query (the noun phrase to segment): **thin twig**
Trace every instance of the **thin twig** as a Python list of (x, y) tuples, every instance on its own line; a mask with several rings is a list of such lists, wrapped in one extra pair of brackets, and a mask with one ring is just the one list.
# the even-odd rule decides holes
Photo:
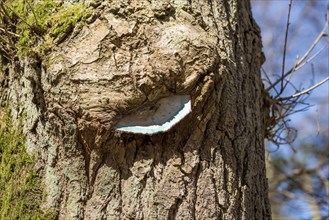
[(319, 118), (319, 113), (317, 109), (316, 111), (316, 115), (317, 129), (317, 135), (315, 136), (319, 136), (320, 134), (321, 129), (319, 120), (320, 116)]
[(20, 37), (21, 36), (15, 33), (2, 28), (0, 28), (0, 32), (1, 31), (5, 33), (8, 33), (16, 37)]
[(9, 44), (7, 42), (3, 41), (3, 39), (0, 35), (0, 41), (1, 39), (0, 44), (0, 50), (8, 54), (9, 49), (8, 48), (7, 44)]
[(319, 49), (316, 53), (307, 60), (299, 65), (295, 70), (296, 71), (302, 67), (306, 64), (313, 60), (316, 56), (317, 56), (328, 46), (328, 42), (326, 42), (323, 47)]
[(8, 58), (12, 56), (8, 54), (8, 52), (1, 49), (0, 50), (0, 51), (4, 52), (0, 55), (6, 58), (7, 60), (11, 60), (12, 59)]
[[(325, 36), (326, 31), (328, 26), (328, 22), (325, 22), (325, 24), (322, 30), (311, 46), (309, 49), (299, 61), (297, 66), (299, 66), (309, 55), (314, 48), (318, 43), (323, 36)], [(289, 71), (285, 74), (290, 74)]]
[[(285, 68), (286, 52), (288, 36), (290, 21), (291, 8), (292, 4), (292, 0), (290, 0), (288, 11), (288, 15), (287, 19), (285, 35), (284, 46), (283, 54), (282, 67), (281, 77), (282, 79), (284, 78)], [(284, 86), (283, 81), (281, 81), (281, 86), (280, 93), (281, 95), (284, 89)]]
[[(263, 67), (261, 67), (261, 69), (263, 72), (266, 78), (269, 85), (272, 85), (272, 83), (270, 78), (267, 73)], [(279, 93), (275, 87), (274, 86), (274, 90), (277, 95)]]
[[(9, 15), (8, 14), (8, 13), (5, 7), (4, 6), (3, 2), (1, 0), (0, 5), (0, 10), (1, 8), (0, 12), (2, 12), (4, 16), (8, 18), (8, 20), (11, 20)], [(10, 46), (13, 47), (14, 47), (14, 43), (12, 39), (13, 38), (8, 37)], [(9, 35), (8, 30), (5, 28), (4, 30), (7, 36)]]
[[(325, 22), (325, 24), (322, 30), (315, 40), (311, 46), (308, 50), (298, 62), (296, 66), (297, 69), (301, 63), (307, 58), (319, 41), (323, 36), (325, 36), (326, 31), (328, 26), (328, 22)], [(267, 88), (265, 89), (268, 90), (268, 91), (272, 89), (286, 77), (292, 73), (294, 69), (295, 68), (292, 68), (282, 76), (270, 86)]]
[(5, 7), (3, 2), (1, 0), (0, 5), (0, 9), (2, 9), (0, 12), (2, 12), (2, 13), (5, 17), (9, 18), (10, 21), (11, 19)]
[(329, 80), (329, 77), (326, 77), (326, 78), (313, 86), (305, 90), (300, 92), (288, 97), (279, 98), (278, 100), (280, 101), (285, 100), (289, 100), (289, 99), (298, 97), (303, 95), (313, 90), (318, 87), (324, 83)]
[(293, 74), (296, 70), (295, 71), (298, 59), (298, 55), (296, 59), (297, 60), (293, 68), (292, 74), (291, 74), (287, 80), (282, 80), (282, 84), (281, 82), (282, 85), (283, 81), (286, 81), (284, 85), (279, 94), (277, 94), (277, 96), (275, 98), (281, 97), (280, 96), (285, 90), (289, 83), (290, 85), (291, 83), (291, 79), (293, 75)]

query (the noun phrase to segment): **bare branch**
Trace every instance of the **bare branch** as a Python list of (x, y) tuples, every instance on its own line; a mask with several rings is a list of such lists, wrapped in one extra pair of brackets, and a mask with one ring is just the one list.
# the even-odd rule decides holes
[[(267, 73), (263, 67), (261, 67), (261, 69), (263, 72), (266, 78), (269, 85), (271, 86), (272, 84), (272, 82), (270, 78)], [(279, 93), (275, 87), (274, 86), (274, 90), (276, 94), (280, 94)]]
[[(278, 98), (285, 90), (289, 83), (290, 84), (292, 85), (291, 80), (292, 77), (294, 72), (295, 72), (297, 63), (297, 61), (296, 61), (295, 65), (294, 65), (292, 73), (287, 80), (285, 80), (285, 78), (283, 78), (284, 80), (282, 80), (281, 85), (282, 85), (284, 81), (287, 81), (286, 82), (283, 87), (283, 88), (281, 87), (280, 93), (277, 94), (275, 98)], [(297, 55), (296, 60), (297, 60), (298, 60), (298, 56)]]
[[(284, 47), (283, 53), (282, 68), (281, 78), (283, 79), (284, 78), (285, 68), (286, 52), (288, 36), (290, 21), (290, 17), (292, 2), (292, 0), (290, 0), (289, 6), (288, 13), (287, 21), (285, 34)], [(284, 89), (284, 86), (283, 81), (281, 81), (281, 86), (280, 93), (281, 95)]]
[(313, 86), (305, 90), (300, 92), (288, 97), (279, 98), (278, 100), (280, 101), (285, 100), (289, 100), (289, 99), (298, 97), (303, 95), (313, 90), (318, 87), (324, 83), (329, 80), (329, 77), (326, 77), (326, 78)]
[(328, 42), (326, 42), (323, 47), (319, 49), (316, 53), (307, 60), (299, 65), (296, 69), (295, 67), (295, 71), (296, 71), (302, 67), (306, 64), (313, 60), (316, 56), (317, 56), (328, 46)]
[(295, 68), (298, 68), (304, 61), (307, 58), (314, 48), (318, 43), (323, 36), (325, 36), (326, 31), (328, 27), (328, 21), (326, 21), (324, 26), (322, 30), (313, 43), (306, 53), (303, 56), (297, 63), (297, 66), (296, 64), (294, 69), (294, 67), (292, 68), (287, 72), (271, 85), (267, 88), (268, 91), (272, 89), (285, 78), (293, 72)]

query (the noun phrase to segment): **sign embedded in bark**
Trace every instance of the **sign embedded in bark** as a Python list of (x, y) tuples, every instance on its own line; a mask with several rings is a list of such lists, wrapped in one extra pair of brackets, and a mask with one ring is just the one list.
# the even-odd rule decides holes
[(191, 112), (191, 99), (189, 95), (176, 95), (164, 98), (163, 98), (158, 101), (155, 106), (153, 106), (145, 110), (138, 111), (121, 119), (115, 127), (116, 130), (126, 132), (142, 134), (153, 134), (161, 132), (166, 132)]

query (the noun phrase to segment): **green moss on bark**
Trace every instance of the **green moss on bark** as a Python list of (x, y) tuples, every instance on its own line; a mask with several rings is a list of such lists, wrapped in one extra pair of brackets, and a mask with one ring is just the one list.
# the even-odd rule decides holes
[(59, 43), (70, 33), (77, 24), (83, 24), (86, 18), (91, 15), (92, 10), (86, 8), (85, 4), (79, 3), (71, 5), (60, 4), (52, 0), (37, 1), (37, 2), (29, 0), (5, 0), (5, 6), (11, 21), (17, 24), (15, 33), (19, 36), (15, 46), (16, 46), (18, 55), (25, 55), (30, 52), (34, 48), (36, 52), (43, 52), (52, 47), (54, 42)]
[(54, 219), (57, 214), (53, 211), (43, 211), (40, 206), (42, 202), (43, 195), (41, 178), (34, 169), (35, 163), (35, 158), (26, 153), (24, 144), (26, 139), (22, 133), (21, 125), (17, 126), (18, 127), (12, 125), (8, 112), (0, 112), (0, 196), (0, 219), (4, 220), (21, 219), (19, 220), (30, 219)]

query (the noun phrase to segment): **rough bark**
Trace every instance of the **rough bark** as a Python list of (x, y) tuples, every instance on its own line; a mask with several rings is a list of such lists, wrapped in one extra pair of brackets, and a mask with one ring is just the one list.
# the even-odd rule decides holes
[[(260, 66), (263, 61), (259, 29), (252, 17), (249, 2), (240, 0), (222, 1), (216, 0), (210, 1), (178, 0), (166, 1), (123, 0), (119, 1), (105, 1), (101, 4), (94, 4), (97, 16), (84, 27), (76, 27), (71, 35), (62, 43), (53, 49), (47, 60), (35, 63), (26, 58), (10, 63), (3, 63), (9, 86), (1, 95), (8, 97), (16, 115), (27, 113), (25, 128), (28, 138), (29, 152), (38, 152), (40, 156), (39, 170), (43, 173), (47, 196), (44, 207), (58, 209), (59, 219), (270, 219), (270, 208), (267, 195), (267, 182), (265, 173), (263, 104)], [(173, 94), (191, 94), (193, 106), (192, 112), (169, 132), (150, 136), (115, 132), (112, 127), (122, 116), (135, 111), (139, 107)]]

